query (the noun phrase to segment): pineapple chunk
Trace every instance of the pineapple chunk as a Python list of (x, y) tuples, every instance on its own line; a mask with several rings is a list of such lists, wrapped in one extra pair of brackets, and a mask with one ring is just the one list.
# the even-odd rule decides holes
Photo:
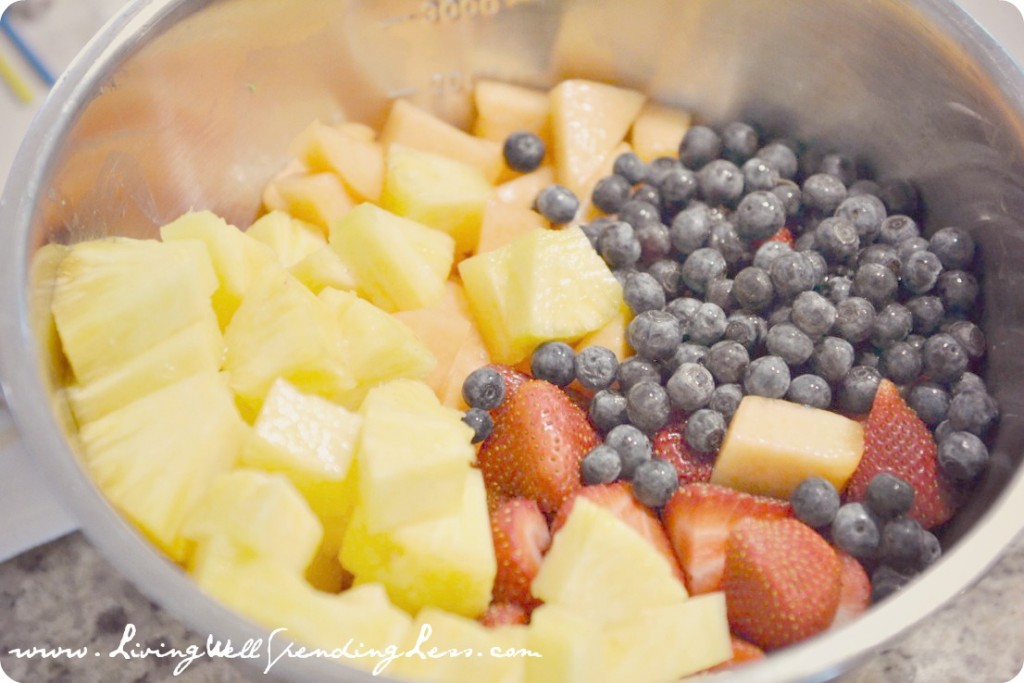
[(226, 354), (224, 368), (230, 375), (229, 385), (235, 393), (244, 417), (249, 420), (254, 419), (270, 387), (278, 377), (283, 377), (305, 392), (317, 394), (336, 401), (353, 388), (355, 383), (347, 362), (342, 332), (334, 315), (321, 301), (288, 273), (273, 264), (262, 272), (247, 292), (225, 332)]
[(350, 292), (326, 289), (318, 296), (334, 314), (342, 331), (348, 362), (357, 383), (355, 388), (339, 399), (343, 404), (354, 409), (359, 407), (368, 391), (378, 384), (398, 378), (423, 379), (430, 376), (437, 364), (436, 358), (408, 326), (396, 318)]
[(216, 478), (182, 524), (181, 536), (196, 546), (193, 557), (195, 564), (201, 565), (203, 553), (212, 548), (212, 552), (231, 552), (240, 559), (258, 558), (273, 562), (299, 575), (309, 565), (321, 540), (322, 527), (306, 502), (289, 480), (282, 475), (247, 469), (236, 469)]
[(409, 102), (399, 99), (393, 103), (378, 140), (386, 147), (396, 143), (424, 151), (442, 155), (478, 168), (489, 183), (495, 182), (501, 173), (504, 165), (502, 147), (499, 143), (473, 136)]
[(250, 285), (256, 273), (263, 267), (274, 260), (274, 254), (264, 246), (210, 211), (187, 213), (160, 228), (161, 239), (167, 242), (192, 239), (201, 240), (208, 250), (213, 267), (220, 283), (212, 298), (212, 302), (220, 327), (224, 329), (237, 308), (245, 291)]
[(317, 294), (326, 288), (350, 291), (356, 290), (358, 286), (351, 268), (344, 262), (337, 251), (326, 245), (315, 250), (287, 269), (291, 274), (314, 293)]
[(503, 203), (516, 205), (525, 209), (531, 209), (538, 194), (545, 188), (555, 183), (555, 174), (552, 166), (542, 166), (536, 170), (500, 184), (496, 188), (496, 198)]
[[(526, 645), (527, 649), (540, 655), (525, 659), (525, 677), (531, 683), (599, 683), (605, 680), (605, 658), (600, 625), (564, 607), (551, 604), (543, 604), (531, 613)], [(623, 680), (633, 680), (630, 675)]]
[(337, 174), (353, 197), (360, 201), (377, 201), (380, 197), (384, 174), (384, 156), (382, 146), (373, 140), (374, 135), (372, 129), (356, 125), (332, 127), (315, 121), (295, 140), (290, 150), (293, 155), (303, 161), (308, 168), (315, 172), (332, 172)]
[(114, 506), (119, 510), (175, 561), (184, 560), (187, 544), (180, 535), (181, 525), (212, 482), (235, 464), (246, 434), (246, 427), (239, 417), (229, 392), (218, 374), (203, 371), (150, 394), (83, 426), (79, 433), (83, 445), (82, 458), (97, 484)]
[(516, 331), (511, 328), (507, 308), (510, 252), (511, 244), (503, 248), (480, 254), (461, 261), (458, 266), (458, 271), (463, 283), (473, 316), (491, 358), (498, 363), (516, 364), (528, 355), (530, 347), (514, 337)]
[(389, 147), (381, 206), (385, 209), (451, 235), (455, 240), (457, 253), (471, 253), (479, 240), (484, 207), (493, 194), (494, 189), (477, 168), (441, 155), (394, 144)]
[(678, 155), (680, 144), (693, 119), (689, 112), (660, 105), (652, 102), (647, 102), (634, 122), (630, 134), (630, 140), (637, 155), (645, 162), (649, 162), (658, 157)]
[(281, 211), (271, 211), (253, 223), (246, 231), (247, 235), (267, 246), (275, 254), (277, 262), (284, 268), (289, 268), (320, 248), (326, 246), (326, 240), (320, 227), (293, 217)]
[(475, 82), (473, 96), (477, 115), (473, 129), (474, 135), (503, 145), (508, 136), (515, 132), (525, 131), (535, 133), (550, 147), (549, 101), (547, 94), (541, 91), (526, 87), (503, 82), (482, 79)]
[(192, 324), (136, 356), (126, 360), (123, 365), (88, 383), (72, 385), (67, 388), (67, 396), (78, 424), (91, 422), (146, 395), (199, 372), (218, 373), (224, 356), (224, 341), (215, 319), (205, 318)]
[(476, 454), (471, 442), (473, 431), (462, 420), (461, 412), (442, 406), (427, 385), (421, 382), (399, 379), (370, 390), (360, 410), (363, 425), (356, 451), (358, 474), (358, 508), (369, 533), (385, 532), (400, 526), (449, 514), (458, 509), (466, 482), (465, 473)]
[(578, 352), (589, 346), (602, 346), (613, 351), (620, 362), (633, 355), (633, 351), (628, 341), (627, 334), (628, 324), (632, 317), (632, 310), (625, 304), (604, 326), (580, 340), (574, 348)]
[(345, 216), (352, 208), (354, 203), (338, 176), (333, 173), (309, 173), (302, 172), (274, 178), (264, 190), (264, 203), (269, 210), (280, 210), (294, 217), (319, 226), (325, 233), (331, 224)]
[[(381, 533), (370, 533), (364, 511), (358, 504), (342, 545), (341, 560), (343, 566), (355, 575), (356, 586), (372, 581), (384, 584), (393, 603), (413, 614), (427, 606), (434, 606), (452, 613), (474, 618), (483, 613), (489, 603), (497, 567), (482, 475), (479, 470), (466, 467), (463, 492), (457, 503), (460, 507), (450, 515), (412, 523)], [(410, 494), (391, 499), (397, 502)]]
[(168, 243), (127, 238), (112, 238), (75, 244), (58, 265), (53, 294), (52, 311), (64, 352), (78, 381), (84, 383), (97, 379), (191, 324), (207, 319), (217, 320), (209, 298), (219, 286), (208, 252), (200, 242), (192, 240)]
[(626, 619), (645, 609), (685, 600), (687, 592), (667, 561), (647, 540), (609, 511), (581, 497), (576, 500), (565, 524), (553, 537), (552, 543), (531, 586), (531, 593), (545, 602), (566, 608), (596, 624), (605, 624)]
[(503, 247), (529, 232), (538, 229), (545, 229), (550, 227), (548, 221), (537, 212), (527, 208), (492, 200), (487, 202), (483, 214), (479, 239), (476, 248), (476, 253), (482, 253)]
[(859, 423), (833, 412), (807, 407), (784, 400), (749, 396), (743, 399), (732, 420), (717, 457), (711, 482), (755, 494), (787, 499), (800, 482), (810, 476), (820, 476), (830, 481), (838, 491), (843, 491), (863, 455), (863, 429)]
[(330, 243), (352, 270), (362, 295), (372, 303), (388, 312), (434, 306), (440, 301), (454, 260), (455, 241), (451, 236), (369, 204), (361, 204), (331, 228)]
[(30, 268), (30, 312), (32, 329), (39, 340), (43, 356), (43, 367), (51, 368), (51, 372), (59, 372), (66, 367), (66, 361), (60, 346), (60, 341), (52, 311), (53, 294), (56, 284), (59, 265), (71, 250), (70, 246), (54, 243), (41, 245), (32, 258)]
[(550, 91), (550, 101), (555, 163), (559, 182), (581, 196), (586, 182), (590, 179), (612, 151), (625, 137), (645, 101), (645, 96), (639, 92), (591, 81), (577, 80), (564, 80)]

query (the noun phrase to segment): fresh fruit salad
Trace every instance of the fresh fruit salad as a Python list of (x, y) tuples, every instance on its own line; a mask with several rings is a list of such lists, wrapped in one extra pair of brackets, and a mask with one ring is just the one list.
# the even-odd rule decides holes
[(845, 623), (901, 588), (941, 556), (938, 532), (983, 475), (999, 410), (981, 378), (986, 342), (975, 318), (980, 307), (976, 249), (968, 230), (922, 223), (920, 199), (907, 181), (869, 178), (849, 152), (770, 137), (749, 121), (712, 128), (627, 88), (570, 79), (545, 92), (490, 80), (475, 84), (473, 129), (459, 130), (406, 100), (395, 100), (380, 131), (355, 122), (312, 123), (291, 146), (293, 162), (264, 188), (262, 216), (249, 226), (232, 226), (209, 211), (193, 211), (162, 227), (159, 240), (113, 238), (44, 247), (36, 257), (36, 277), (52, 294), (53, 325), (70, 377), (64, 395), (79, 428), (81, 459), (112, 504), (211, 595), (247, 617), (326, 653), (349, 647), (380, 657), (341, 657), (350, 665), (374, 670), (389, 649), (415, 650), (426, 632), (439, 652), (472, 650), (488, 657), (390, 657), (388, 675), (438, 681), (663, 681), (742, 664)]

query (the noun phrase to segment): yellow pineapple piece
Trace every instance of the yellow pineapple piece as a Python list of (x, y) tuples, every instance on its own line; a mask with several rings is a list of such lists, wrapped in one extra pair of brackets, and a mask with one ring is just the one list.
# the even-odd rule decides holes
[(508, 136), (515, 132), (525, 131), (535, 133), (550, 147), (550, 126), (549, 122), (550, 108), (547, 92), (503, 82), (484, 79), (479, 79), (474, 84), (473, 99), (477, 114), (473, 128), (474, 135), (503, 145)]
[(202, 565), (204, 552), (230, 552), (240, 561), (255, 558), (265, 559), (300, 575), (310, 563), (322, 538), (321, 524), (299, 492), (284, 475), (243, 468), (224, 473), (215, 479), (193, 508), (182, 525), (181, 534), (193, 547), (193, 564)]
[(217, 321), (210, 299), (219, 283), (206, 248), (196, 240), (165, 243), (127, 238), (111, 238), (75, 244), (58, 264), (51, 309), (63, 349), (78, 382), (85, 383), (95, 380), (188, 326), (206, 319)]
[(532, 230), (549, 228), (550, 224), (545, 218), (535, 211), (524, 207), (493, 200), (487, 202), (483, 214), (479, 239), (475, 250), (478, 254), (500, 248), (514, 241)]
[[(411, 523), (380, 533), (368, 531), (364, 509), (358, 504), (342, 545), (341, 564), (355, 575), (355, 585), (378, 582), (385, 586), (393, 603), (412, 614), (427, 606), (434, 606), (452, 613), (472, 618), (480, 616), (489, 603), (496, 570), (496, 564), (483, 480), (479, 470), (467, 467), (462, 494), (457, 501), (458, 509), (449, 515)], [(393, 501), (403, 500), (400, 493)]]
[(205, 318), (192, 324), (136, 356), (128, 359), (121, 365), (91, 382), (68, 386), (66, 393), (78, 424), (91, 422), (139, 398), (194, 374), (201, 372), (217, 373), (223, 360), (225, 347), (222, 335), (214, 319)]
[(226, 355), (224, 366), (230, 377), (229, 384), (246, 419), (253, 420), (273, 382), (281, 376), (302, 390), (336, 401), (356, 385), (349, 367), (338, 321), (329, 309), (313, 294), (284, 270), (273, 264), (261, 273), (247, 292), (225, 332)]
[(247, 429), (239, 417), (230, 393), (217, 373), (201, 372), (149, 394), (82, 427), (80, 433), (83, 461), (99, 487), (115, 507), (137, 526), (174, 561), (182, 561), (188, 546), (180, 535), (181, 525), (212, 482), (236, 463)]
[(467, 253), (475, 248), (479, 239), (484, 206), (494, 193), (493, 187), (477, 168), (441, 155), (423, 151), (393, 143), (388, 149), (386, 172), (380, 205), (385, 209), (451, 235), (455, 240), (457, 253)]
[(647, 102), (634, 122), (630, 134), (630, 140), (637, 155), (645, 162), (649, 162), (656, 158), (664, 156), (678, 156), (680, 143), (691, 123), (692, 116), (689, 112), (651, 102)]
[[(525, 658), (525, 678), (531, 683), (599, 683), (605, 680), (605, 662), (603, 635), (600, 625), (562, 606), (551, 604), (542, 604), (531, 613), (525, 648), (541, 656)], [(633, 680), (629, 676), (624, 680)]]
[(531, 209), (538, 194), (545, 188), (555, 183), (555, 174), (552, 166), (542, 166), (536, 170), (500, 184), (496, 188), (495, 194), (497, 199), (503, 203), (516, 205), (525, 209)]
[(166, 242), (191, 239), (203, 242), (209, 252), (212, 265), (220, 284), (211, 298), (221, 329), (225, 327), (237, 308), (245, 291), (261, 268), (274, 260), (274, 254), (265, 246), (209, 211), (188, 212), (160, 229), (161, 238)]
[(280, 210), (309, 223), (319, 226), (325, 234), (332, 223), (342, 218), (352, 209), (354, 202), (337, 175), (329, 172), (313, 173), (299, 173), (281, 176), (272, 180), (264, 191), (264, 205), (270, 210)]
[(401, 217), (371, 204), (362, 204), (332, 226), (329, 242), (352, 271), (358, 284), (359, 292), (372, 303), (388, 312), (434, 306), (440, 301), (454, 260), (455, 241), (451, 236), (412, 220)]
[(632, 312), (628, 305), (624, 305), (604, 326), (580, 340), (574, 347), (577, 352), (589, 346), (602, 346), (613, 351), (620, 362), (633, 355), (633, 351), (628, 341), (627, 334), (628, 325), (632, 317)]
[(473, 136), (409, 102), (399, 99), (393, 103), (378, 140), (386, 148), (396, 143), (424, 151), (442, 155), (478, 168), (489, 183), (495, 182), (501, 173), (504, 165), (502, 148), (499, 143)]
[(327, 242), (322, 229), (318, 226), (293, 217), (281, 211), (271, 211), (254, 222), (245, 232), (249, 237), (267, 246), (275, 254), (277, 262), (285, 268), (289, 268), (314, 252), (326, 246)]
[(346, 126), (329, 126), (315, 121), (302, 132), (294, 142), (290, 150), (292, 155), (303, 161), (308, 168), (315, 172), (332, 172), (337, 174), (353, 197), (359, 201), (377, 201), (380, 196), (384, 174), (384, 157), (382, 145), (374, 141), (373, 130), (359, 124), (350, 124)]
[(426, 384), (412, 380), (398, 379), (376, 387), (368, 393), (360, 409), (363, 425), (356, 451), (358, 474), (358, 509), (370, 534), (390, 530), (400, 526), (449, 514), (458, 509), (466, 482), (465, 473), (475, 456), (475, 450), (471, 443), (473, 432), (463, 421), (459, 411), (444, 407)]
[(576, 79), (562, 81), (550, 91), (550, 100), (554, 158), (559, 182), (581, 196), (586, 182), (590, 179), (612, 151), (624, 139), (645, 101), (645, 96), (639, 92), (596, 82)]
[(809, 476), (818, 476), (829, 480), (839, 492), (843, 490), (863, 455), (863, 429), (859, 423), (833, 412), (804, 406), (784, 400), (747, 396), (742, 401), (730, 424), (716, 460), (711, 482), (755, 494), (787, 499), (799, 483)]
[(458, 266), (458, 271), (463, 283), (474, 319), (491, 358), (498, 363), (516, 364), (530, 352), (529, 345), (514, 337), (517, 331), (512, 329), (507, 310), (507, 301), (511, 245), (479, 254), (461, 261)]
[(327, 245), (318, 248), (288, 268), (289, 272), (316, 295), (327, 288), (349, 291), (357, 290), (358, 285), (352, 270), (343, 260), (336, 250)]

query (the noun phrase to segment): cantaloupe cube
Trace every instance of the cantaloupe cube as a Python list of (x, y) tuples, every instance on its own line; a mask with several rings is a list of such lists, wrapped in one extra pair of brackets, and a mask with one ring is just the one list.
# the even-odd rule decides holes
[(510, 134), (521, 131), (535, 133), (550, 147), (550, 106), (547, 93), (528, 87), (492, 80), (482, 79), (477, 81), (474, 86), (473, 97), (476, 113), (473, 129), (474, 135), (503, 144)]
[(396, 143), (449, 157), (478, 168), (489, 182), (494, 183), (502, 171), (504, 162), (502, 148), (499, 143), (470, 135), (430, 113), (405, 100), (399, 99), (393, 103), (378, 140), (386, 147)]
[(338, 176), (334, 173), (322, 172), (320, 173), (302, 173), (278, 177), (270, 182), (264, 192), (264, 204), (271, 210), (281, 210), (295, 217), (318, 226), (326, 233), (331, 223), (345, 216), (352, 208), (354, 203)]
[(443, 300), (440, 306), (429, 309), (419, 309), (412, 311), (398, 312), (393, 315), (414, 333), (415, 338), (428, 349), (436, 360), (436, 366), (429, 376), (424, 379), (440, 398), (450, 373), (452, 365), (466, 337), (470, 334), (473, 324), (469, 317)]
[(493, 194), (494, 189), (477, 168), (441, 155), (423, 151), (393, 143), (388, 149), (386, 172), (380, 205), (389, 211), (449, 234), (456, 240), (456, 253), (468, 253), (475, 248), (479, 239), (484, 207)]
[(372, 204), (364, 203), (355, 208), (344, 219), (332, 225), (329, 241), (355, 276), (360, 293), (377, 306), (389, 312), (433, 306), (440, 302), (454, 259), (455, 241), (451, 236), (412, 220), (401, 217)]
[(863, 430), (860, 424), (836, 413), (804, 406), (783, 400), (752, 396), (743, 399), (730, 424), (716, 460), (711, 482), (751, 493), (788, 499), (793, 490), (808, 476), (820, 476), (830, 481), (841, 492), (860, 461), (863, 451)]
[(592, 81), (575, 79), (562, 81), (550, 91), (550, 99), (554, 158), (559, 182), (580, 195), (587, 183), (614, 148), (624, 139), (645, 101), (645, 96), (639, 92)]
[(602, 346), (613, 351), (620, 362), (633, 355), (633, 351), (628, 341), (627, 330), (632, 314), (628, 307), (623, 307), (601, 328), (583, 338), (574, 346), (578, 352), (589, 346)]
[(636, 154), (645, 162), (649, 162), (656, 158), (666, 156), (677, 156), (680, 144), (691, 123), (692, 115), (687, 111), (669, 107), (648, 101), (633, 124), (630, 134), (630, 141)]
[(439, 395), (444, 405), (461, 410), (465, 410), (469, 408), (462, 396), (462, 387), (467, 376), (476, 369), (491, 362), (491, 358), (482, 336), (474, 324), (460, 346), (452, 362), (449, 372)]
[(380, 196), (384, 174), (384, 155), (382, 146), (373, 140), (371, 128), (369, 140), (362, 130), (366, 126), (329, 126), (316, 121), (308, 126), (296, 139), (290, 148), (292, 155), (300, 159), (312, 172), (331, 172), (337, 174), (347, 189), (357, 201), (377, 201)]
[(496, 198), (504, 203), (511, 204), (527, 209), (532, 208), (538, 194), (546, 187), (555, 183), (555, 174), (553, 166), (542, 166), (536, 170), (500, 184), (496, 188)]
[(479, 240), (476, 247), (476, 253), (481, 253), (502, 247), (514, 241), (531, 230), (549, 228), (550, 224), (545, 218), (535, 211), (524, 207), (493, 200), (487, 202), (483, 214)]
[(320, 227), (293, 217), (282, 211), (271, 211), (254, 222), (245, 232), (249, 237), (260, 242), (273, 251), (278, 261), (283, 267), (288, 268), (323, 246), (327, 244), (323, 231)]

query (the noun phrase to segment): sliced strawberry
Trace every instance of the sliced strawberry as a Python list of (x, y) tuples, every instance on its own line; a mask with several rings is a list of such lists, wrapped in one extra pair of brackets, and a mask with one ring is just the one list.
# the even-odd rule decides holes
[(555, 513), (566, 498), (580, 487), (580, 464), (582, 459), (600, 440), (585, 414), (559, 387), (541, 380), (528, 380), (521, 385), (492, 414), (495, 423), (492, 433), (481, 445), (477, 458), (490, 494), (496, 498), (503, 496), (529, 498), (537, 501), (542, 512)]
[(684, 434), (686, 425), (685, 419), (678, 419), (672, 421), (654, 434), (652, 441), (653, 455), (672, 464), (679, 475), (680, 485), (697, 482), (706, 482), (710, 480), (714, 465), (715, 453), (698, 453), (693, 451), (686, 442)]
[(694, 483), (680, 487), (662, 510), (662, 518), (672, 546), (684, 572), (687, 588), (692, 595), (719, 590), (725, 561), (725, 548), (728, 537), (735, 524), (746, 517), (767, 518), (782, 518), (791, 516), (791, 509), (788, 502), (744, 493), (731, 488), (705, 483)]
[(729, 623), (733, 632), (766, 650), (777, 649), (803, 640), (827, 629), (835, 617), (841, 594), (841, 564), (835, 549), (815, 530), (796, 519), (759, 519), (747, 518), (736, 524), (728, 538), (722, 588), (725, 593)]
[(841, 593), (839, 605), (831, 626), (836, 627), (851, 621), (865, 611), (871, 605), (871, 585), (870, 580), (865, 570), (859, 561), (845, 552), (837, 550), (841, 566)]
[(529, 620), (529, 616), (525, 608), (518, 604), (506, 602), (493, 602), (479, 619), (483, 625), (491, 628), (510, 625), (526, 625)]
[(880, 383), (864, 428), (864, 455), (849, 481), (845, 493), (846, 500), (857, 502), (864, 500), (868, 484), (875, 475), (881, 472), (890, 472), (911, 484), (915, 492), (913, 505), (908, 514), (927, 528), (935, 527), (951, 518), (956, 509), (957, 495), (953, 486), (941, 473), (937, 460), (937, 448), (933, 435), (925, 424), (903, 399), (896, 384), (884, 379)]
[(661, 522), (651, 510), (636, 500), (628, 483), (624, 482), (615, 482), (610, 484), (585, 486), (580, 489), (562, 505), (552, 523), (552, 534), (556, 533), (566, 521), (576, 500), (583, 497), (613, 513), (649, 541), (664, 556), (671, 566), (673, 573), (683, 582), (684, 577), (664, 527)]
[(492, 532), (498, 568), (492, 593), (494, 601), (498, 603), (507, 602), (517, 604), (528, 611), (540, 603), (530, 594), (530, 584), (539, 570), (543, 554), (550, 545), (551, 536), (546, 519), (535, 501), (521, 498), (513, 498), (502, 503), (491, 515)]
[(731, 640), (733, 655), (731, 659), (707, 670), (711, 672), (721, 671), (728, 669), (732, 669), (742, 664), (764, 658), (765, 654), (763, 650), (755, 645), (734, 635), (732, 635)]
[(777, 231), (774, 235), (764, 240), (754, 242), (752, 246), (755, 250), (766, 242), (782, 242), (793, 248), (795, 243), (795, 239), (793, 234), (788, 228), (784, 226)]

